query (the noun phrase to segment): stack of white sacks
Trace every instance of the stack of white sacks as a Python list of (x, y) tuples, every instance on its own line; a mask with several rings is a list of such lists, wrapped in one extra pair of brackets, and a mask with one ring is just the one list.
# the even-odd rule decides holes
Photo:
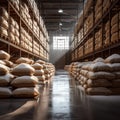
[(9, 29), (8, 23), (9, 17), (8, 13), (6, 9), (2, 7), (0, 7), (0, 34), (3, 36), (8, 37), (8, 27)]
[(43, 65), (37, 62), (31, 66), (35, 69), (35, 71), (34, 75), (38, 78), (40, 84), (44, 84), (45, 82), (45, 78), (44, 74)]
[[(95, 60), (91, 62), (88, 62), (78, 63), (76, 69), (77, 67), (76, 73), (74, 70), (75, 65), (71, 67), (69, 71), (73, 78), (79, 81), (80, 84), (87, 94), (94, 95), (107, 95), (116, 94), (120, 94), (120, 55), (118, 54), (114, 54), (105, 59), (101, 58), (98, 58)], [(72, 65), (74, 64), (73, 62)]]
[(112, 94), (117, 94), (115, 95), (119, 94), (120, 96), (120, 55), (116, 54), (114, 54), (109, 57), (105, 59), (105, 61), (111, 68), (112, 73), (115, 75), (115, 79), (113, 79), (111, 80), (112, 86), (111, 85), (110, 89), (112, 92)]
[(20, 58), (16, 60), (15, 64), (8, 59), (10, 59), (10, 55), (6, 52), (2, 50), (0, 50), (0, 98), (16, 97), (19, 98), (38, 97), (40, 93), (39, 92), (39, 84), (43, 84), (50, 81), (55, 72), (55, 67), (50, 63), (45, 62), (41, 60), (37, 60), (34, 64), (34, 61), (31, 59), (23, 57), (20, 57)]
[(30, 64), (32, 63), (32, 61), (26, 58), (21, 58), (19, 59), (15, 62), (19, 64), (15, 66), (17, 67), (14, 67), (12, 71), (13, 76), (14, 74), (16, 78), (11, 82), (11, 84), (14, 89), (12, 95), (13, 93), (13, 97), (35, 97), (39, 95), (39, 92), (37, 86), (38, 82), (38, 78), (34, 76), (35, 70)]
[(11, 97), (12, 93), (12, 91), (10, 85), (11, 80), (15, 77), (14, 76), (10, 74), (10, 68), (7, 66), (9, 66), (13, 63), (10, 64), (9, 59), (10, 59), (10, 55), (5, 52), (1, 50), (0, 51), (0, 98), (6, 98)]

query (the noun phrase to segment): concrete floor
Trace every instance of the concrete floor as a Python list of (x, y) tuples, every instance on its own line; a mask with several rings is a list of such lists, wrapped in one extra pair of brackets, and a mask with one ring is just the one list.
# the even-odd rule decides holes
[(40, 98), (41, 99), (36, 100), (30, 99), (1, 99), (0, 102), (0, 119), (3, 120), (120, 120), (120, 96), (87, 96), (82, 93), (80, 89), (79, 85), (75, 85), (75, 81), (70, 79), (67, 73), (63, 71), (60, 71), (56, 73), (56, 75), (50, 85), (46, 86), (45, 87), (40, 89), (40, 90), (42, 94)]

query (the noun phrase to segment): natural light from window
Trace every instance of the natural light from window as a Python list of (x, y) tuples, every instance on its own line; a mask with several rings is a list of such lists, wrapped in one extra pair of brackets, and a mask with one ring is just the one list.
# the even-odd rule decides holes
[(69, 37), (67, 36), (54, 36), (53, 39), (53, 49), (60, 50), (68, 50), (69, 48)]

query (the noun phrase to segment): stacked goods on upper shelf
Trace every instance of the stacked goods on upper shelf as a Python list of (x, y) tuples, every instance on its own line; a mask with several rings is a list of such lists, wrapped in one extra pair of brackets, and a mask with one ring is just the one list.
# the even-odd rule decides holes
[(92, 37), (88, 39), (85, 44), (85, 54), (89, 54), (89, 53), (93, 52), (93, 37)]
[(2, 7), (0, 7), (0, 12), (1, 10), (0, 15), (0, 36), (3, 37), (8, 37), (8, 30), (9, 26), (8, 23), (9, 17), (8, 13), (6, 9)]
[(78, 58), (82, 57), (83, 55), (83, 46), (80, 46), (78, 49)]
[(83, 38), (83, 28), (81, 28), (78, 34), (78, 42), (80, 42)]
[(37, 54), (38, 55), (39, 55), (41, 51), (40, 52), (39, 43), (34, 40), (33, 43), (33, 53)]
[(89, 10), (90, 10), (93, 3), (93, 0), (86, 0), (85, 3), (86, 1), (84, 9), (84, 15), (86, 16)]
[(109, 45), (110, 37), (110, 21), (109, 21), (105, 24), (104, 37), (104, 45), (107, 46)]
[(23, 47), (25, 49), (30, 51), (31, 53), (32, 51), (32, 45), (33, 47), (32, 41), (32, 37), (22, 26), (21, 28), (21, 45), (20, 43), (21, 47)]
[(76, 60), (78, 55), (77, 52), (78, 54), (78, 50), (76, 48), (75, 53), (74, 59)]
[(38, 89), (36, 85), (38, 84), (38, 80), (37, 77), (33, 76), (35, 72), (35, 69), (32, 67), (30, 65), (32, 61), (30, 59), (24, 58), (20, 58), (15, 62), (19, 64), (17, 65), (15, 65), (17, 66), (13, 68), (12, 73), (13, 74), (17, 77), (11, 82), (11, 84), (14, 89), (12, 95), (13, 93), (13, 97), (35, 97), (39, 95), (39, 93)]
[(105, 59), (105, 63), (107, 63), (111, 68), (112, 73), (115, 74), (115, 79), (111, 79), (112, 87), (111, 85), (110, 89), (112, 92), (112, 94), (120, 94), (120, 55), (116, 54), (114, 54)]
[(19, 26), (17, 22), (11, 17), (10, 18), (10, 23), (9, 27), (10, 33), (9, 32), (10, 41), (15, 44), (19, 45), (20, 42), (19, 37), (20, 37), (19, 30)]
[(73, 62), (74, 58), (74, 51), (71, 56), (71, 59)]
[(10, 0), (10, 1), (18, 11), (20, 10), (19, 7), (20, 1), (18, 0)]
[(6, 98), (11, 97), (12, 93), (11, 88), (10, 89), (9, 85), (11, 81), (14, 77), (14, 76), (10, 74), (10, 68), (6, 66), (8, 64), (6, 64), (9, 59), (10, 59), (10, 55), (4, 51), (0, 50), (0, 98)]
[(111, 4), (110, 0), (103, 0), (103, 13), (105, 13), (108, 9), (110, 6), (110, 2)]
[(34, 0), (28, 0), (32, 8), (33, 8), (33, 6)]
[(46, 43), (45, 38), (42, 32), (40, 32), (40, 40), (42, 45), (44, 46), (44, 43)]
[(29, 9), (28, 5), (26, 3), (22, 2), (21, 5), (21, 15), (30, 27), (32, 30), (32, 24), (33, 24), (32, 20)]
[(98, 29), (100, 30), (96, 32), (95, 35), (95, 50), (97, 50), (101, 48), (102, 46), (102, 29)]
[(119, 40), (120, 38), (119, 32), (120, 30), (120, 12), (117, 13), (112, 17), (111, 22), (111, 36), (112, 34), (111, 39), (111, 40), (113, 43)]
[(88, 34), (87, 33), (93, 26), (93, 13), (91, 13), (87, 18), (85, 21), (84, 26), (84, 34)]
[(97, 22), (102, 16), (102, 0), (98, 0), (96, 1), (95, 10), (95, 22)]
[(38, 7), (36, 2), (34, 0), (34, 12), (37, 19), (39, 21), (40, 18), (38, 17), (40, 16)]
[(33, 23), (33, 28), (34, 32), (39, 39), (39, 31), (40, 31), (38, 23), (34, 20)]

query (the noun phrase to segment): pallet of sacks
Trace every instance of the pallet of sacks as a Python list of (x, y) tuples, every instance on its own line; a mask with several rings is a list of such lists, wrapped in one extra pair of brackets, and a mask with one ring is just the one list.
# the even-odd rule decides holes
[(109, 89), (112, 91), (113, 96), (114, 95), (120, 95), (120, 55), (118, 54), (114, 54), (105, 59), (105, 63), (109, 65), (111, 68), (112, 75), (113, 73), (115, 76), (115, 78), (111, 80), (112, 86), (111, 85)]
[(112, 55), (106, 58), (107, 59), (99, 58), (95, 59), (94, 61), (77, 63), (72, 63), (70, 66), (69, 72), (72, 77), (73, 78), (78, 81), (79, 81), (80, 85), (86, 94), (91, 95), (120, 95), (120, 55), (118, 54), (112, 54)]
[(12, 89), (10, 85), (10, 83), (14, 77), (11, 73), (10, 75), (10, 67), (13, 65), (12, 62), (9, 61), (10, 57), (10, 55), (4, 51), (2, 50), (0, 50), (0, 98), (8, 98), (12, 96)]

